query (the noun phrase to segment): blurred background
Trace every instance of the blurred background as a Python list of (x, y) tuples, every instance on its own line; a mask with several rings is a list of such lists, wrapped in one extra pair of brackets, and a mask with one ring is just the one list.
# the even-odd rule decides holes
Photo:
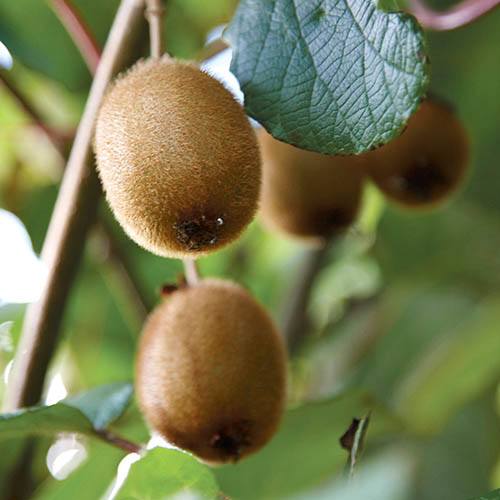
[[(367, 187), (360, 222), (331, 247), (315, 280), (307, 310), (311, 319), (306, 338), (292, 359), (291, 409), (278, 436), (264, 451), (236, 466), (221, 467), (214, 472), (224, 493), (236, 498), (354, 498), (458, 500), (477, 496), (500, 486), (500, 103), (500, 14), (498, 10), (469, 26), (452, 32), (428, 34), (432, 92), (452, 102), (470, 135), (473, 169), (462, 191), (439, 210), (423, 214), (406, 212), (389, 205), (373, 187)], [(92, 79), (77, 50), (47, 3), (36, 0), (0, 1), (0, 60), (2, 80), (0, 84), (0, 343), (1, 399), (27, 304), (37, 298), (46, 272), (38, 258), (63, 173), (68, 143), (78, 123)], [(181, 262), (154, 257), (128, 240), (114, 221), (104, 202), (100, 205), (100, 218), (113, 235), (113, 245), (102, 236), (102, 226), (92, 232), (64, 320), (62, 339), (51, 369), (45, 402), (53, 403), (69, 394), (101, 384), (132, 379), (135, 349), (144, 311), (156, 304), (162, 284), (174, 282), (182, 271)], [(231, 278), (247, 286), (280, 323), (299, 272), (311, 260), (311, 251), (301, 244), (270, 233), (256, 220), (238, 243), (199, 262), (202, 275)], [(100, 498), (107, 489), (124, 454), (106, 445), (72, 436), (62, 445), (47, 439), (38, 441), (35, 469), (39, 483), (34, 499)], [(165, 31), (168, 52), (182, 58), (199, 58), (208, 33), (231, 19), (236, 0), (169, 0)], [(356, 493), (343, 491), (337, 480), (347, 458), (337, 442), (354, 417), (363, 417), (372, 410)], [(119, 1), (74, 0), (77, 7), (102, 45)], [(119, 432), (134, 440), (145, 442), (149, 435), (134, 405), (118, 423)], [(0, 489), (9, 476), (22, 442), (14, 439), (1, 444), (9, 453), (0, 453)], [(139, 285), (143, 300), (138, 300), (123, 269), (124, 262)], [(14, 95), (13, 88), (38, 115), (38, 125)], [(225, 70), (224, 60), (210, 68), (215, 73)], [(441, 8), (452, 1), (431, 2)]]

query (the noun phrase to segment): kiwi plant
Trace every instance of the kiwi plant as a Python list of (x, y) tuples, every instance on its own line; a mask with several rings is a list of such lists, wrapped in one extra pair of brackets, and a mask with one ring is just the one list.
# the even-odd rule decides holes
[(469, 155), (468, 137), (465, 130), (450, 106), (434, 99), (427, 99), (410, 119), (406, 128), (402, 135), (375, 151), (362, 155), (368, 174), (379, 189), (391, 200), (402, 206), (410, 208), (431, 208), (448, 199), (460, 186), (467, 171)]
[(117, 219), (131, 238), (148, 250), (162, 256), (175, 257), (198, 256), (220, 248), (235, 239), (252, 219), (257, 207), (261, 177), (260, 157), (255, 135), (242, 108), (223, 85), (194, 65), (164, 58), (141, 61), (117, 79), (105, 98), (97, 120), (94, 143), (98, 169), (108, 201)]
[(359, 156), (329, 156), (314, 152), (303, 150), (277, 140), (262, 128), (257, 134), (263, 157), (263, 184), (261, 198), (261, 216), (265, 224), (286, 234), (313, 242), (322, 242), (340, 233), (352, 224), (356, 218), (360, 206), (365, 176)]
[(145, 325), (138, 352), (136, 368), (136, 392), (142, 412), (152, 428), (172, 443), (193, 453), (211, 463), (233, 462), (261, 448), (275, 432), (283, 412), (286, 389), (286, 357), (283, 342), (268, 314), (243, 288), (231, 282), (216, 280), (203, 280), (196, 285), (182, 288), (169, 294), (150, 316)]

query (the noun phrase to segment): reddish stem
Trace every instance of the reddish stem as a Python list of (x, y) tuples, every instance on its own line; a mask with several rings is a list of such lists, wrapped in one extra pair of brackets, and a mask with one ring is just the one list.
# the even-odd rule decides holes
[(101, 51), (99, 45), (88, 28), (81, 15), (76, 8), (71, 2), (71, 0), (50, 0), (50, 5), (64, 26), (78, 48), (91, 72), (95, 74), (101, 55)]
[(129, 453), (139, 453), (142, 451), (142, 447), (123, 438), (115, 434), (110, 431), (105, 429), (95, 431), (96, 436), (108, 443), (121, 449)]
[(452, 30), (471, 23), (500, 5), (500, 0), (464, 0), (446, 11), (436, 11), (425, 4), (425, 0), (409, 0), (409, 12), (415, 16), (423, 28), (436, 31), (443, 31)]
[(7, 76), (5, 72), (0, 72), (0, 82), (9, 92), (23, 111), (36, 125), (39, 128), (45, 133), (59, 151), (63, 150), (63, 145), (70, 139), (70, 135), (58, 132), (48, 125), (38, 112), (24, 97), (10, 80)]

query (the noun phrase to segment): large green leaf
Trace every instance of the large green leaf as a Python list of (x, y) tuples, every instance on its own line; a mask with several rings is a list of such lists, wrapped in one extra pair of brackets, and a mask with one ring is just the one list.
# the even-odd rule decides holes
[(305, 149), (331, 154), (350, 154), (365, 151), (387, 142), (400, 133), (410, 115), (415, 111), (427, 85), (426, 55), (422, 33), (414, 18), (400, 13), (385, 13), (377, 9), (374, 2), (366, 0), (310, 0), (306, 2), (294, 0), (242, 0), (227, 33), (234, 50), (231, 68), (239, 80), (244, 93), (246, 110), (277, 138)]
[(223, 492), (237, 499), (278, 498), (297, 493), (317, 486), (336, 475), (344, 467), (349, 454), (340, 447), (339, 439), (349, 427), (353, 418), (363, 416), (372, 409), (370, 428), (365, 446), (368, 450), (376, 437), (395, 429), (396, 425), (382, 408), (365, 395), (356, 392), (321, 402), (310, 403), (289, 411), (286, 415), (278, 433), (268, 445), (256, 454), (235, 465), (229, 465), (216, 469), (215, 473)]
[(139, 461), (133, 464), (125, 482), (114, 500), (159, 500), (171, 498), (175, 495), (186, 495), (186, 498), (216, 498), (219, 490), (213, 475), (208, 467), (202, 464), (189, 454), (176, 450), (159, 448), (155, 448)]
[(0, 415), (0, 439), (33, 435), (50, 435), (62, 432), (76, 432), (90, 435), (94, 435), (96, 429), (101, 429), (117, 419), (125, 410), (128, 405), (132, 392), (130, 384), (111, 384), (110, 386), (100, 387), (79, 396), (66, 399), (54, 405), (28, 408), (19, 410), (15, 412)]

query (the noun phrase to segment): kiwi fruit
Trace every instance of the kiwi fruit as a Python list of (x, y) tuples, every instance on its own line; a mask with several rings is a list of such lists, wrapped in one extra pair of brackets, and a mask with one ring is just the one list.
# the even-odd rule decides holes
[(404, 132), (396, 139), (365, 156), (367, 172), (377, 187), (391, 200), (405, 208), (432, 208), (446, 200), (460, 187), (469, 166), (469, 149), (467, 133), (449, 105), (433, 99), (426, 99), (410, 119)]
[(168, 257), (196, 257), (217, 249), (235, 240), (253, 217), (257, 207), (261, 180), (260, 156), (255, 134), (242, 108), (223, 85), (193, 64), (163, 58), (140, 61), (113, 83), (104, 100), (97, 119), (94, 142), (98, 170), (109, 203), (117, 219), (127, 233), (136, 243), (156, 254)]
[(267, 312), (240, 286), (231, 282), (218, 280), (202, 280), (196, 285), (181, 288), (167, 295), (146, 321), (139, 346), (136, 364), (136, 389), (139, 405), (146, 420), (153, 429), (177, 447), (188, 450), (205, 461), (216, 464), (236, 461), (260, 449), (275, 433), (283, 412), (286, 392), (286, 355), (283, 342)]
[(365, 175), (358, 156), (329, 156), (300, 149), (277, 140), (262, 128), (257, 134), (263, 158), (263, 183), (261, 197), (261, 218), (266, 225), (287, 235), (300, 238), (311, 243), (321, 243), (340, 233), (350, 226), (356, 218), (360, 207)]

